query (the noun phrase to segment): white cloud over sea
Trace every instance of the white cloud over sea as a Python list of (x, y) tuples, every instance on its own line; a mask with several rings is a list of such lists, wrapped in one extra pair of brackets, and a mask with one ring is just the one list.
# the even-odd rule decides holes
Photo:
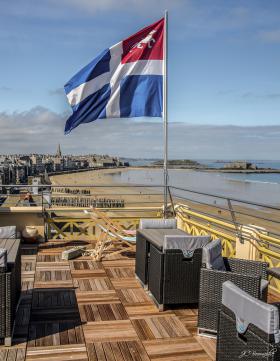
[[(65, 154), (73, 154), (102, 153), (130, 157), (157, 158), (162, 156), (162, 143), (163, 134), (161, 121), (124, 119), (100, 120), (80, 126), (67, 136), (63, 134), (64, 126), (67, 115), (56, 113), (42, 107), (36, 107), (28, 111), (9, 113), (4, 112), (0, 113), (0, 154), (40, 152), (45, 153), (54, 153), (59, 142)], [(170, 158), (230, 159), (235, 158), (246, 159), (279, 159), (280, 149), (280, 125), (240, 127), (236, 126), (199, 125), (175, 122), (170, 122), (169, 129), (169, 150)]]

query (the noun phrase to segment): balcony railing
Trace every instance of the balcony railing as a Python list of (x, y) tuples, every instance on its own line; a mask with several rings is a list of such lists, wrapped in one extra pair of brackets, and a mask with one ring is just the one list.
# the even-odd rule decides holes
[[(280, 208), (201, 192), (187, 189), (169, 186), (168, 190), (169, 198), (169, 214), (177, 217), (179, 227), (189, 233), (195, 235), (211, 234), (212, 239), (221, 238), (223, 245), (224, 256), (235, 257), (266, 261), (271, 266), (280, 266), (280, 223), (279, 218)], [(83, 212), (90, 206), (59, 205), (55, 205), (51, 200), (52, 196), (64, 198), (71, 197), (77, 198), (82, 197), (92, 202), (97, 201), (92, 205), (101, 208), (125, 229), (137, 228), (141, 218), (163, 217), (163, 189), (162, 185), (149, 186), (145, 185), (101, 186), (81, 185), (47, 186), (39, 186), (36, 206), (28, 208), (19, 205), (15, 206), (15, 199), (21, 197), (17, 194), (10, 195), (13, 200), (11, 207), (8, 202), (4, 202), (0, 208), (0, 224), (4, 225), (6, 221), (13, 222), (13, 215), (21, 216), (19, 214), (37, 213), (40, 220), (43, 224), (43, 236), (48, 239), (96, 239), (95, 222)], [(280, 282), (276, 280), (271, 280), (271, 288), (280, 293)], [(84, 190), (79, 193), (70, 191), (76, 189)], [(26, 186), (15, 186), (8, 187), (26, 188)], [(19, 218), (15, 219), (15, 225)], [(4, 216), (8, 214), (9, 218)], [(110, 204), (109, 200), (113, 200)]]

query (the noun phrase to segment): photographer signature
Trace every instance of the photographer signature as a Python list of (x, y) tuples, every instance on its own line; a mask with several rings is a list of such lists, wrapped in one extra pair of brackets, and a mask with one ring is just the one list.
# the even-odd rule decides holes
[(242, 352), (239, 356), (240, 359), (248, 357), (262, 357), (264, 358), (273, 355), (277, 352), (277, 348), (273, 348), (267, 352), (263, 352), (263, 353), (255, 351), (256, 350), (246, 350), (242, 351)]

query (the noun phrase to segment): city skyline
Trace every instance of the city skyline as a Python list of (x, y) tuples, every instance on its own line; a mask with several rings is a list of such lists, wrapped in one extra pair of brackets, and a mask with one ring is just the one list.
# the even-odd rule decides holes
[(74, 0), (57, 2), (49, 0), (39, 3), (33, 0), (22, 2), (2, 0), (1, 4), (0, 27), (1, 32), (0, 89), (0, 153), (14, 153), (49, 152), (59, 142), (67, 153), (106, 153), (118, 156), (159, 158), (162, 154), (161, 122), (155, 119), (98, 121), (82, 126), (66, 138), (63, 133), (65, 121), (70, 112), (62, 87), (70, 76), (90, 61), (102, 50), (161, 17), (165, 7), (170, 11), (169, 63), (170, 158), (219, 158), (222, 152), (225, 159), (247, 158), (278, 159), (280, 126), (280, 95), (278, 66), (280, 58), (280, 19), (279, 4), (276, 0), (265, 4), (261, 1), (197, 1), (134, 1), (128, 8), (128, 1), (78, 1)]

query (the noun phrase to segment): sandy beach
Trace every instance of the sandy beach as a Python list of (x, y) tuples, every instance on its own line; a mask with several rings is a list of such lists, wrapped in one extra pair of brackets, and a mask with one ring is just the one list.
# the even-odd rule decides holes
[[(131, 168), (93, 170), (85, 172), (55, 175), (50, 177), (52, 184), (59, 187), (66, 185), (70, 185), (79, 187), (84, 186), (91, 186), (80, 188), (90, 190), (90, 196), (99, 198), (120, 199), (124, 200), (126, 207), (149, 207), (162, 206), (163, 200), (162, 188), (152, 188), (147, 186), (137, 187), (124, 183), (117, 183), (114, 178), (115, 175), (129, 170), (142, 168)], [(234, 208), (237, 212), (245, 213), (247, 215), (235, 213), (237, 223), (248, 224), (252, 224), (263, 227), (271, 232), (280, 233), (280, 228), (279, 224), (260, 219), (255, 218), (255, 216), (266, 218), (278, 222), (279, 218), (279, 212), (274, 210), (254, 209), (239, 205), (235, 205)], [(207, 205), (197, 203), (190, 201), (184, 201), (174, 198), (172, 202), (179, 203), (183, 203), (196, 210), (215, 217), (223, 218), (232, 222), (232, 216), (230, 212), (219, 207), (215, 203)], [(60, 193), (54, 190), (54, 194), (59, 195)], [(120, 187), (125, 185), (127, 187)]]

